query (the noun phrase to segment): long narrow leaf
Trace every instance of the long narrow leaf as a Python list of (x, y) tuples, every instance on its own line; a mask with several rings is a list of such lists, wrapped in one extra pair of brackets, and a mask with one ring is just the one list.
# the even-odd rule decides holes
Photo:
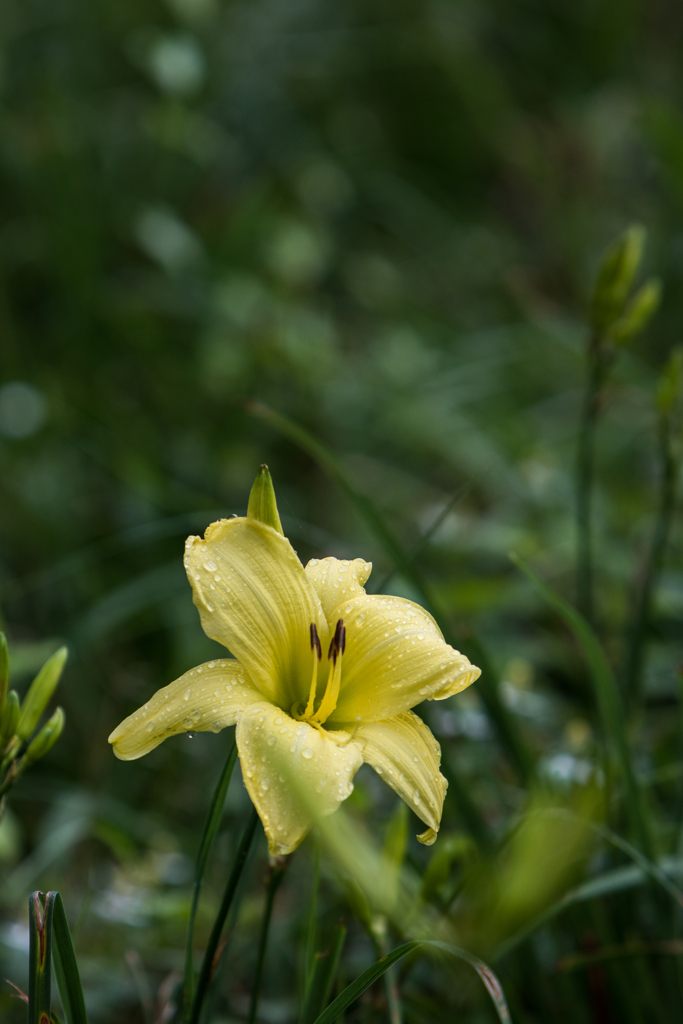
[(194, 927), (204, 873), (209, 853), (219, 828), (229, 784), (237, 757), (237, 748), (234, 740), (215, 788), (206, 821), (196, 861), (194, 884), (187, 936), (186, 947), (184, 989), (184, 1020), (188, 1022), (191, 1018), (195, 976), (194, 967)]
[(53, 901), (53, 916), (52, 920), (54, 961), (55, 974), (61, 1002), (67, 1024), (87, 1024), (87, 1019), (84, 996), (70, 932), (61, 895), (55, 891), (47, 894), (47, 901)]
[(43, 905), (43, 893), (36, 891), (29, 896), (29, 987), (28, 996), (29, 1000), (28, 1019), (29, 1024), (47, 1024), (51, 1016), (51, 964), (53, 901), (46, 898)]
[(314, 1024), (330, 1024), (394, 964), (410, 953), (419, 949), (438, 950), (465, 961), (474, 968), (484, 984), (488, 993), (492, 1000), (501, 1024), (512, 1024), (502, 987), (496, 975), (485, 963), (463, 949), (439, 941), (429, 940), (415, 940), (402, 945), (379, 960), (353, 982), (319, 1015)]
[(595, 689), (598, 706), (605, 734), (608, 738), (621, 774), (624, 786), (626, 803), (633, 830), (644, 852), (652, 859), (652, 844), (641, 793), (633, 769), (625, 729), (625, 715), (615, 677), (599, 640), (592, 627), (580, 613), (541, 581), (520, 557), (512, 554), (511, 559), (527, 577), (537, 591), (558, 613), (575, 636), (584, 654)]
[(481, 641), (458, 643), (447, 620), (435, 603), (427, 585), (415, 565), (412, 557), (406, 554), (401, 545), (368, 498), (357, 490), (336, 458), (306, 430), (286, 417), (260, 402), (248, 402), (247, 410), (265, 421), (316, 460), (339, 484), (346, 493), (359, 515), (378, 539), (398, 570), (415, 588), (420, 595), (423, 604), (437, 622), (447, 642), (455, 647), (460, 646), (466, 654), (482, 668), (482, 680), (478, 686), (500, 739), (522, 782), (527, 784), (533, 773), (533, 759), (517, 729), (514, 721), (498, 696), (498, 680), (491, 660), (486, 656)]

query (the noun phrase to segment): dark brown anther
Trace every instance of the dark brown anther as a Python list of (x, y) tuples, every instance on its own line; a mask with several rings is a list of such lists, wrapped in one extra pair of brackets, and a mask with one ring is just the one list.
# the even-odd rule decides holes
[(334, 665), (336, 665), (337, 657), (344, 653), (345, 645), (345, 627), (342, 619), (339, 619), (336, 626), (335, 632), (330, 644), (328, 652), (328, 660), (332, 660)]
[(310, 628), (310, 633), (311, 649), (317, 651), (318, 660), (320, 661), (322, 657), (322, 650), (317, 628), (315, 623), (311, 623)]

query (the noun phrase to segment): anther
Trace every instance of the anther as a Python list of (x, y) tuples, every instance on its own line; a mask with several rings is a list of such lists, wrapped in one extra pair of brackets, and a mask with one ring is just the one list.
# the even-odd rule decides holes
[(339, 619), (336, 625), (335, 632), (330, 644), (328, 652), (328, 659), (333, 661), (335, 667), (338, 656), (344, 653), (345, 647), (345, 638), (346, 630), (342, 619)]
[(318, 660), (322, 660), (322, 651), (321, 644), (316, 625), (315, 623), (310, 623), (310, 633), (311, 649), (317, 651)]

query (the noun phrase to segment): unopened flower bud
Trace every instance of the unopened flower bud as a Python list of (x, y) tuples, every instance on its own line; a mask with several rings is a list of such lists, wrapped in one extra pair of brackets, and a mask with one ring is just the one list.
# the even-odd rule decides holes
[(615, 344), (626, 345), (645, 328), (650, 320), (657, 310), (661, 297), (661, 283), (655, 279), (650, 279), (637, 292), (626, 308), (624, 313), (611, 327), (609, 333)]
[(6, 697), (5, 702), (0, 718), (0, 753), (4, 753), (7, 744), (15, 734), (20, 715), (20, 704), (18, 695), (15, 690), (10, 690)]
[(633, 225), (608, 249), (599, 271), (591, 305), (591, 323), (596, 333), (601, 336), (606, 334), (615, 321), (622, 315), (625, 303), (632, 285), (640, 263), (646, 235), (645, 229), (639, 225)]
[(58, 707), (50, 718), (29, 745), (21, 760), (21, 770), (28, 767), (47, 754), (62, 733), (65, 722), (65, 716), (62, 708)]
[(15, 733), (23, 740), (28, 739), (34, 730), (58, 683), (68, 654), (67, 647), (62, 647), (48, 659), (32, 683), (22, 703), (20, 719)]
[(251, 490), (248, 503), (247, 517), (258, 521), (271, 527), (283, 535), (283, 531), (278, 511), (272, 479), (267, 465), (262, 465)]

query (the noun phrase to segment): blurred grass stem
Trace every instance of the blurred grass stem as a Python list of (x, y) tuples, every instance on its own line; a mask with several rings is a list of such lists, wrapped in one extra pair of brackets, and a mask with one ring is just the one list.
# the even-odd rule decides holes
[(207, 859), (219, 828), (228, 787), (237, 757), (237, 744), (233, 741), (213, 795), (205, 825), (196, 862), (194, 884), (187, 936), (186, 947), (184, 993), (184, 1021), (191, 1020), (194, 993), (194, 927)]
[(624, 678), (625, 692), (632, 703), (637, 703), (641, 694), (643, 667), (649, 627), (651, 618), (653, 597), (664, 563), (676, 501), (677, 462), (674, 450), (670, 417), (663, 412), (659, 418), (658, 430), (660, 469), (658, 511), (654, 529), (637, 589), (631, 627), (629, 631)]
[(258, 1008), (270, 925), (275, 898), (283, 877), (288, 862), (286, 858), (276, 857), (271, 863), (266, 881), (266, 899), (259, 937), (256, 967), (248, 1019), (248, 1024), (255, 1024)]
[(249, 818), (238, 847), (232, 869), (224, 893), (220, 909), (214, 923), (204, 956), (192, 1007), (191, 1024), (198, 1024), (201, 1016), (202, 1007), (215, 966), (215, 960), (223, 928), (234, 899), (251, 846), (259, 818), (256, 811), (252, 806)]
[(601, 395), (607, 374), (608, 363), (603, 350), (602, 339), (596, 334), (592, 334), (588, 346), (587, 373), (579, 431), (576, 471), (577, 604), (585, 619), (593, 625), (594, 619), (592, 529), (595, 465), (595, 450), (596, 428), (600, 413)]

